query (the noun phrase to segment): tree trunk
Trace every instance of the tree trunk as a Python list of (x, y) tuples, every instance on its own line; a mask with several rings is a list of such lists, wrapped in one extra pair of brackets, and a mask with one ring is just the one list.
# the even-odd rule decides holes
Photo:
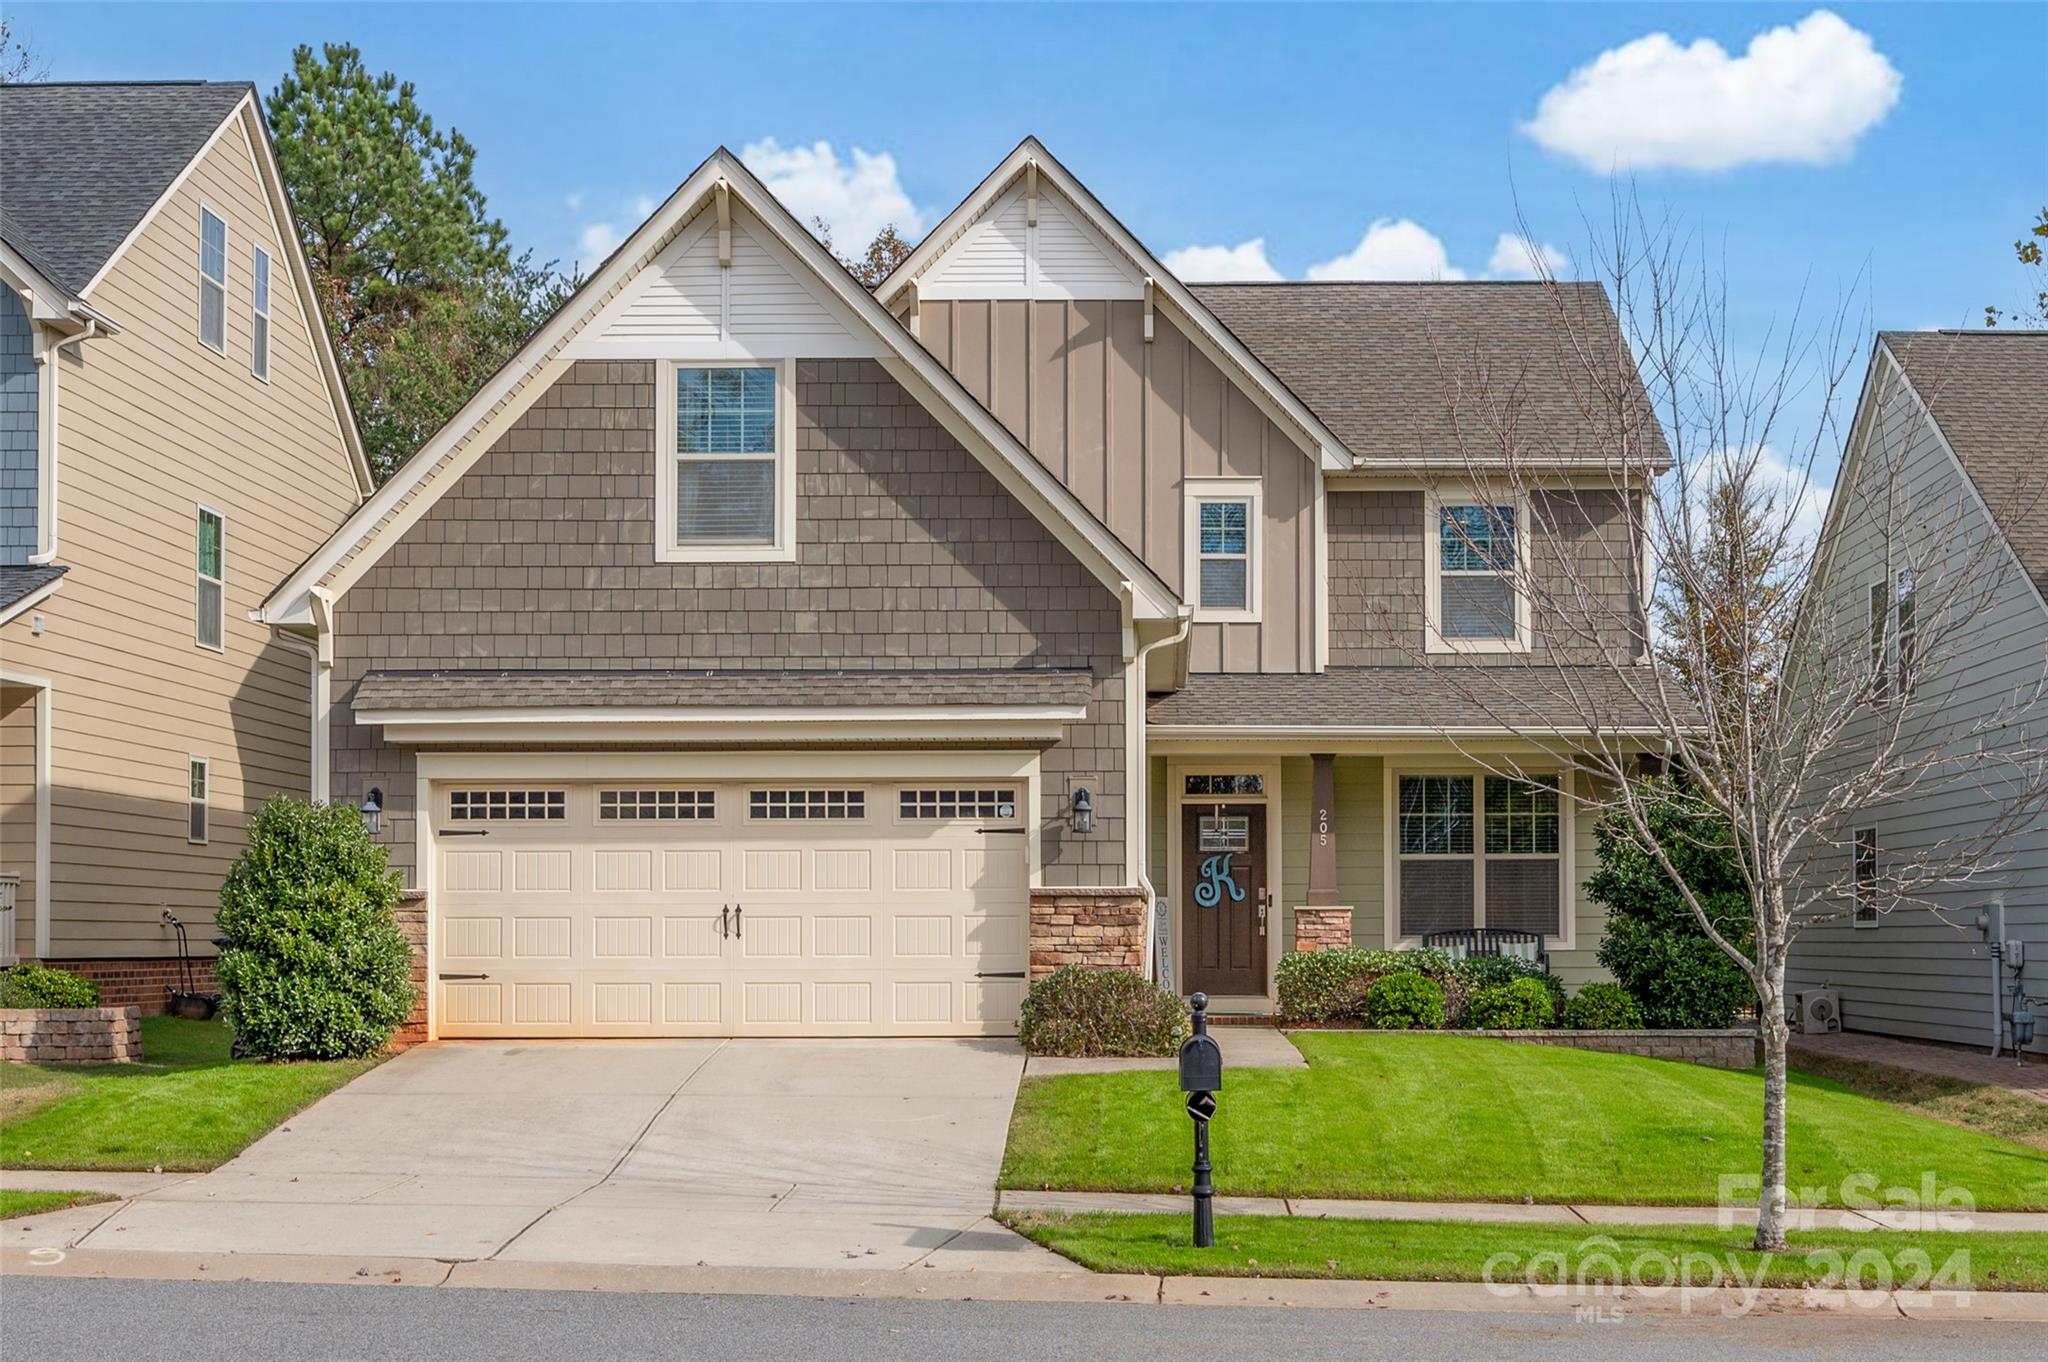
[(1759, 963), (1759, 1032), (1764, 1051), (1763, 1151), (1758, 1221), (1753, 1246), (1759, 1251), (1780, 1251), (1786, 1248), (1787, 1175), (1786, 1160), (1787, 1045), (1789, 1032), (1784, 1005), (1784, 963), (1782, 952), (1772, 952)]

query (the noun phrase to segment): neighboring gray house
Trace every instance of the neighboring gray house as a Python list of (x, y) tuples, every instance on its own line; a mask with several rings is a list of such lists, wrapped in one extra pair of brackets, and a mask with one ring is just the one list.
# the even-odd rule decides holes
[[(1836, 492), (1814, 579), (1835, 639), (1804, 639), (1800, 658), (1825, 645), (1865, 655), (1881, 677), (1874, 706), (1907, 704), (1908, 751), (1938, 742), (2013, 743), (2048, 726), (2048, 706), (2028, 705), (2048, 658), (2048, 332), (1983, 331), (1887, 332), (1879, 335)], [(1795, 943), (1789, 974), (1790, 991), (1824, 988), (1838, 991), (1842, 1023), (1848, 1029), (1989, 1047), (1994, 1041), (1994, 977), (2007, 1008), (2016, 977), (2033, 996), (2048, 994), (2048, 825), (2039, 819), (2003, 847), (2004, 864), (1983, 880), (1929, 894), (1941, 907), (1877, 908), (1884, 895), (1869, 893), (1895, 857), (1928, 859), (1940, 845), (1967, 842), (2002, 806), (1997, 776), (1987, 776), (1978, 790), (1872, 809), (1847, 832), (1849, 849), (1816, 860), (1815, 869), (1839, 896), (1840, 916), (1807, 929)], [(1957, 626), (1938, 654), (1922, 646), (1909, 692), (1902, 676), (1901, 641), (1910, 660), (1936, 600), (1953, 603)], [(2019, 942), (2020, 970), (1992, 959), (1992, 940)], [(1878, 728), (1873, 717), (1855, 738), (1866, 746)], [(1971, 578), (1967, 619), (1956, 583)], [(2033, 1049), (2048, 1049), (2048, 1036), (2038, 1032)]]

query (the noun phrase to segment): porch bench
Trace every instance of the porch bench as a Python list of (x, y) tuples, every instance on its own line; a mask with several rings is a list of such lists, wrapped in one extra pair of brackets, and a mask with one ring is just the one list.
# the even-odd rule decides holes
[(1465, 928), (1426, 933), (1422, 938), (1423, 947), (1447, 950), (1455, 960), (1469, 956), (1505, 956), (1533, 962), (1548, 970), (1549, 964), (1543, 936), (1539, 933), (1507, 928)]

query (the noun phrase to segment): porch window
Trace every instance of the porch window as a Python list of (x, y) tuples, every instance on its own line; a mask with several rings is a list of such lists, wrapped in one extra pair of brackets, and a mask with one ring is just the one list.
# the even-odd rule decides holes
[(662, 423), (663, 457), (659, 464), (660, 556), (669, 561), (766, 561), (791, 559), (794, 547), (793, 426), (788, 367), (772, 365), (674, 366), (666, 370), (669, 416)]
[(1445, 651), (1505, 651), (1525, 647), (1527, 606), (1519, 581), (1519, 512), (1515, 504), (1445, 502), (1438, 505), (1431, 551), (1431, 645)]
[(1399, 937), (1413, 939), (1434, 932), (1484, 926), (1534, 932), (1553, 938), (1563, 936), (1563, 810), (1558, 776), (1402, 775), (1398, 781), (1396, 915)]

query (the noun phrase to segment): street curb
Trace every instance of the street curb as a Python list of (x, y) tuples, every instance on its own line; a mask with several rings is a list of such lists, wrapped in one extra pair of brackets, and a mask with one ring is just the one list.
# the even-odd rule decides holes
[(716, 1295), (771, 1295), (853, 1299), (1159, 1304), (1180, 1306), (1408, 1310), (1535, 1314), (1578, 1319), (1594, 1312), (1719, 1320), (1745, 1315), (1816, 1314), (1906, 1321), (2048, 1323), (2048, 1293), (1975, 1293), (1966, 1297), (1890, 1292), (1817, 1301), (1799, 1289), (1763, 1289), (1747, 1299), (1735, 1288), (1656, 1292), (1630, 1288), (1589, 1288), (1568, 1293), (1470, 1283), (1259, 1278), (1160, 1277), (1130, 1274), (989, 1272), (912, 1269), (894, 1272), (645, 1266), (300, 1255), (251, 1255), (0, 1248), (0, 1277), (167, 1280)]

